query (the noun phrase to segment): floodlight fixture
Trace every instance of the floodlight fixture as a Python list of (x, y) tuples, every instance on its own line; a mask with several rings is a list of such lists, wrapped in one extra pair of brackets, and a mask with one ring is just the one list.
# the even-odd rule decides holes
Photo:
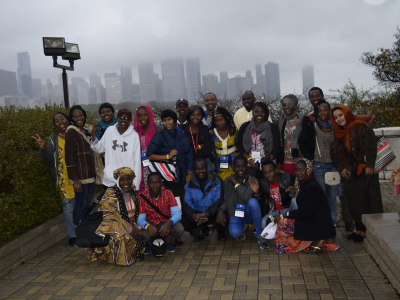
[(81, 58), (79, 49), (78, 44), (70, 43), (65, 43), (66, 49), (66, 53), (61, 57), (65, 60), (76, 60)]
[(60, 37), (43, 37), (43, 41), (44, 53), (46, 56), (50, 56), (57, 55), (57, 56), (62, 55), (66, 53), (66, 46), (65, 39)]

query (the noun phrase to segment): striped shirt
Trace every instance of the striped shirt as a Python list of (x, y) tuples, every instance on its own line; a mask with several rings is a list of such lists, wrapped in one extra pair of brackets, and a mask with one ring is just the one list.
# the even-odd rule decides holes
[(149, 189), (145, 190), (142, 194), (150, 201), (165, 215), (169, 217), (169, 219), (166, 219), (161, 216), (144, 200), (139, 195), (139, 214), (146, 214), (146, 221), (156, 225), (161, 222), (167, 222), (171, 217), (171, 207), (177, 206), (177, 203), (173, 194), (171, 191), (163, 188), (161, 188), (161, 192), (160, 196), (156, 199), (151, 197)]

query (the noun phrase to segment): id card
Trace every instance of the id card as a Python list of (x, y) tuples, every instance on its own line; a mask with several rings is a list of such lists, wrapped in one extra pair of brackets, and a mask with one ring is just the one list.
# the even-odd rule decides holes
[(218, 159), (220, 159), (220, 169), (228, 169), (229, 167), (229, 157), (227, 156), (222, 156)]
[(251, 158), (254, 160), (261, 157), (261, 153), (258, 151), (252, 151), (251, 154)]
[(245, 205), (243, 204), (237, 204), (236, 207), (235, 213), (235, 217), (237, 217), (244, 218), (245, 212)]
[(142, 152), (141, 157), (143, 167), (148, 167), (150, 162), (149, 161), (146, 157), (146, 155), (147, 154), (143, 153)]

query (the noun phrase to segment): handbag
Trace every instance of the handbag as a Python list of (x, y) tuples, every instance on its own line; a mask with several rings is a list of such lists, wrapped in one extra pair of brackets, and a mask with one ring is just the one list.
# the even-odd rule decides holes
[[(174, 181), (176, 177), (176, 156), (174, 156), (174, 157), (167, 160), (153, 161), (151, 160), (149, 164), (149, 168), (151, 172), (156, 172), (160, 174), (163, 178), (164, 180), (169, 181)], [(163, 132), (161, 132), (161, 134), (164, 138), (171, 151), (171, 149), (170, 145)]]
[[(156, 237), (151, 237), (151, 247), (153, 255), (157, 258), (162, 258), (166, 251), (166, 242), (164, 238), (159, 234), (158, 233)], [(159, 208), (154, 205), (147, 197), (142, 194), (138, 195), (149, 205), (154, 209), (154, 211), (164, 218), (168, 220), (170, 218), (169, 217), (162, 213), (159, 209)]]
[[(330, 172), (326, 172), (324, 166), (324, 162), (322, 161), (322, 165), (324, 169), (325, 173), (325, 184), (332, 186), (334, 186), (340, 184), (340, 175), (338, 171)], [(318, 151), (319, 154), (322, 160), (322, 158), (319, 147), (317, 137), (316, 139), (316, 144)], [(315, 129), (317, 126), (315, 121), (315, 123)]]
[(391, 148), (391, 147), (386, 138), (383, 134), (383, 129), (382, 131), (382, 135), (381, 137), (377, 137), (377, 155), (374, 168), (374, 173), (376, 174), (380, 172), (382, 170), (392, 161), (396, 158), (396, 156)]
[(106, 247), (109, 243), (110, 235), (100, 236), (95, 233), (98, 228), (103, 220), (103, 212), (93, 212), (93, 214), (89, 214), (99, 202), (96, 198), (91, 206), (82, 218), (79, 223), (76, 230), (76, 239), (75, 244), (80, 248), (87, 248)]

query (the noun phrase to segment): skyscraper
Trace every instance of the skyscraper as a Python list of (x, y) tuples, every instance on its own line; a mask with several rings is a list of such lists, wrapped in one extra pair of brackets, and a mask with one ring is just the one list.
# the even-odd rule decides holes
[(20, 52), (22, 53), (17, 53), (17, 57), (18, 65), (17, 69), (18, 83), (18, 92), (26, 95), (30, 97), (31, 98), (33, 97), (32, 84), (31, 68), (30, 63), (30, 58), (28, 52)]
[(53, 85), (49, 79), (47, 79), (45, 85), (46, 102), (50, 101), (52, 102), (56, 102), (53, 86)]
[(250, 90), (250, 87), (251, 83), (250, 83), (248, 78), (246, 77), (242, 77), (238, 75), (233, 78), (227, 80), (227, 95), (228, 99), (239, 99), (245, 90)]
[(304, 95), (308, 96), (308, 93), (311, 88), (314, 87), (314, 71), (313, 66), (309, 65), (307, 65), (302, 68), (302, 73), (303, 91)]
[(112, 73), (107, 73), (104, 75), (105, 79), (106, 98), (106, 102), (115, 104), (125, 101), (123, 100), (122, 89), (122, 85), (121, 76), (114, 72)]
[(220, 80), (219, 87), (218, 96), (224, 99), (225, 98), (227, 98), (227, 80), (229, 79), (227, 71), (221, 71), (220, 74)]
[(90, 88), (96, 87), (100, 85), (101, 85), (101, 77), (96, 74), (97, 73), (93, 73), (89, 75)]
[(250, 85), (252, 90), (254, 83), (254, 79), (252, 75), (252, 72), (249, 70), (247, 70), (245, 74), (246, 74), (246, 78), (248, 78), (248, 81), (249, 87)]
[(218, 78), (216, 75), (212, 74), (207, 74), (209, 75), (204, 75), (202, 76), (203, 86), (203, 94), (210, 93), (210, 92), (216, 94), (218, 93)]
[(14, 95), (18, 93), (18, 89), (17, 82), (16, 73), (14, 72), (3, 70), (0, 69), (0, 96), (9, 95)]
[(266, 96), (271, 99), (274, 99), (281, 96), (280, 86), (279, 63), (269, 62), (265, 65), (266, 92)]
[(187, 98), (186, 87), (185, 89), (184, 67), (184, 63), (182, 57), (177, 59), (173, 59), (165, 60), (161, 62), (161, 69), (162, 73), (163, 87), (164, 101), (175, 101), (181, 98)]
[[(32, 89), (34, 97), (36, 97), (41, 96), (42, 88), (41, 79), (34, 79), (33, 77), (32, 82)], [(56, 91), (54, 89), (54, 94), (57, 95)], [(54, 101), (55, 103), (55, 100)]]
[(162, 103), (164, 102), (163, 87), (163, 81), (159, 78), (159, 74), (155, 73), (154, 72), (154, 76), (155, 94), (155, 100), (158, 102)]
[(74, 102), (70, 101), (71, 103), (82, 104), (91, 104), (89, 100), (89, 85), (84, 78), (80, 77), (73, 77), (71, 78), (70, 91), (70, 98), (74, 100)]
[(199, 96), (199, 94), (201, 91), (201, 78), (200, 63), (199, 58), (193, 58), (189, 59), (186, 59), (186, 74), (187, 82), (188, 100), (190, 103), (194, 103), (198, 100)]
[(121, 67), (121, 77), (122, 91), (122, 95), (123, 101), (132, 101), (132, 71), (131, 67)]
[(262, 73), (262, 68), (261, 64), (257, 63), (255, 67), (256, 69), (256, 85), (253, 92), (255, 93), (253, 94), (260, 96), (264, 94), (265, 94), (265, 78), (263, 74)]
[(140, 99), (142, 103), (144, 103), (155, 100), (155, 94), (154, 75), (154, 71), (153, 64), (151, 63), (141, 63), (143, 64), (139, 64), (138, 69), (139, 76), (140, 94)]

